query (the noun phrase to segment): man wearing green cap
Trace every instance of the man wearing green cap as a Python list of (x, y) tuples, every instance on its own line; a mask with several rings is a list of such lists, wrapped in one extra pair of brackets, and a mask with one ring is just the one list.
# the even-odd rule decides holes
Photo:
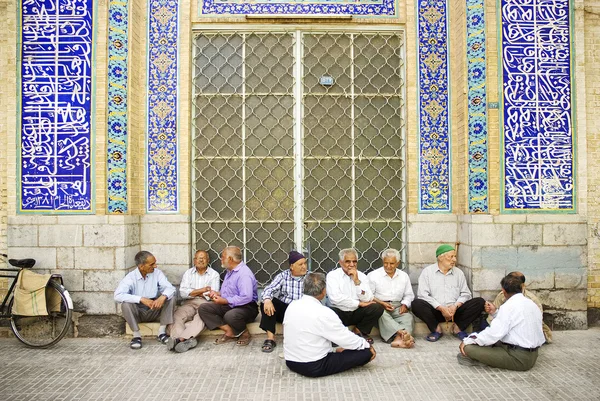
[(443, 244), (437, 248), (436, 253), (437, 263), (427, 266), (420, 275), (418, 283), (418, 298), (412, 302), (412, 308), (413, 314), (425, 322), (431, 333), (426, 337), (427, 341), (434, 342), (441, 338), (443, 333), (439, 322), (453, 322), (453, 333), (462, 340), (467, 336), (466, 329), (484, 310), (485, 302), (484, 298), (473, 298), (469, 289), (463, 272), (455, 267), (456, 261), (456, 251), (451, 245)]

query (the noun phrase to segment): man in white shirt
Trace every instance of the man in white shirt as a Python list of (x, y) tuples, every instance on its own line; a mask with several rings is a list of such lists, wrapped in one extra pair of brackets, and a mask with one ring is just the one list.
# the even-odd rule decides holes
[(426, 336), (426, 340), (432, 342), (438, 341), (443, 334), (440, 324), (442, 322), (453, 322), (453, 334), (462, 340), (467, 336), (466, 329), (476, 318), (480, 317), (484, 309), (485, 301), (482, 297), (473, 298), (469, 289), (463, 272), (455, 267), (456, 261), (456, 251), (452, 246), (445, 244), (439, 246), (436, 251), (437, 263), (427, 266), (422, 272), (418, 281), (418, 298), (412, 302), (412, 311), (414, 315), (424, 321), (430, 330), (430, 334)]
[(376, 302), (383, 306), (385, 310), (379, 319), (378, 324), (381, 337), (386, 342), (391, 343), (391, 347), (404, 348), (410, 348), (414, 346), (414, 339), (411, 335), (414, 327), (414, 319), (409, 310), (411, 303), (414, 299), (414, 295), (408, 274), (398, 269), (401, 260), (399, 251), (395, 249), (386, 249), (381, 255), (384, 266), (369, 273), (367, 277)]
[[(291, 302), (286, 311), (283, 324), (284, 330), (284, 356), (289, 369), (304, 376), (313, 377), (320, 377), (342, 372), (357, 366), (362, 366), (374, 359), (376, 354), (374, 348), (363, 338), (348, 331), (334, 312), (321, 303), (326, 294), (325, 276), (321, 273), (308, 273), (304, 279), (303, 294), (302, 298)], [(332, 342), (338, 345), (337, 349), (332, 349)]]
[[(522, 272), (515, 271), (507, 274), (519, 278), (522, 284), (522, 292), (523, 296), (532, 300), (538, 307), (543, 315), (543, 307), (540, 301), (535, 294), (530, 291), (526, 289), (525, 283), (526, 279)], [(485, 311), (488, 313), (488, 320), (487, 318), (488, 325), (492, 321), (496, 310), (506, 301), (505, 296), (502, 291), (495, 298), (493, 303), (486, 303)], [(546, 341), (548, 344), (552, 343), (552, 332), (550, 328), (542, 321), (542, 327)]]
[(159, 342), (166, 344), (169, 337), (166, 333), (166, 326), (173, 323), (174, 296), (176, 291), (162, 271), (156, 268), (156, 259), (149, 251), (140, 251), (135, 256), (136, 269), (127, 274), (119, 284), (114, 293), (114, 300), (122, 304), (122, 310), (123, 316), (133, 331), (133, 338), (130, 343), (130, 348), (139, 350), (142, 346), (142, 342), (139, 323), (150, 322), (160, 319), (160, 324), (157, 338)]
[(180, 286), (180, 296), (184, 300), (182, 305), (175, 310), (174, 317), (174, 322), (170, 327), (170, 338), (167, 344), (169, 350), (173, 350), (179, 353), (185, 352), (197, 345), (196, 338), (206, 326), (198, 314), (198, 309), (201, 304), (209, 302), (210, 298), (208, 296), (211, 290), (219, 291), (220, 287), (220, 277), (218, 272), (208, 266), (210, 262), (209, 254), (205, 250), (200, 250), (195, 253), (194, 260), (194, 266), (186, 271), (183, 275)]
[(517, 277), (509, 275), (501, 280), (502, 291), (507, 300), (496, 312), (490, 327), (479, 333), (471, 335), (463, 340), (459, 347), (458, 362), (463, 365), (472, 366), (482, 363), (486, 365), (510, 370), (525, 371), (530, 369), (534, 366), (538, 356), (538, 349), (545, 341), (542, 325), (542, 313), (533, 301), (523, 296), (521, 280)]
[(384, 311), (384, 307), (374, 301), (368, 278), (365, 274), (357, 270), (358, 254), (352, 247), (339, 251), (339, 262), (341, 267), (327, 273), (327, 293), (331, 308), (338, 316), (345, 326), (355, 325), (354, 332), (364, 338), (372, 345), (373, 341), (369, 334)]

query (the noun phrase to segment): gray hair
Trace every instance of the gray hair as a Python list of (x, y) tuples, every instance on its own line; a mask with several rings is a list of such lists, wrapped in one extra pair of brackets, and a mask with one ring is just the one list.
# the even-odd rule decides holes
[(140, 266), (144, 264), (147, 260), (150, 257), (154, 256), (153, 254), (147, 251), (141, 251), (137, 253), (134, 258), (136, 266)]
[(230, 257), (236, 262), (240, 262), (242, 259), (242, 253), (240, 248), (236, 246), (228, 246), (223, 250), (223, 254)]
[(400, 262), (401, 260), (401, 256), (399, 251), (395, 249), (391, 248), (384, 250), (381, 254), (381, 258), (382, 260), (389, 257), (392, 257), (396, 259), (396, 262)]
[(351, 253), (355, 255), (358, 260), (358, 252), (353, 248), (345, 248), (347, 249), (342, 249), (339, 253), (339, 260), (342, 261), (343, 261), (346, 255)]
[(324, 273), (318, 273), (312, 272), (307, 274), (304, 280), (303, 285), (303, 293), (306, 295), (313, 296), (315, 297), (320, 295), (326, 287), (326, 279)]

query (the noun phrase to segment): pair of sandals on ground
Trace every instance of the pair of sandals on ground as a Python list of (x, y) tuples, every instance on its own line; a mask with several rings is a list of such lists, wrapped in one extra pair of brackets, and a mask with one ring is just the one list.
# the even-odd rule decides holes
[[(133, 337), (130, 343), (130, 348), (133, 349), (141, 349), (142, 347), (142, 338), (140, 337)], [(170, 338), (166, 333), (162, 333), (157, 336), (157, 341), (163, 344), (167, 344)]]
[[(414, 339), (409, 333), (404, 330), (402, 330), (395, 336), (391, 342), (391, 346), (397, 348), (410, 348), (414, 346)], [(262, 352), (268, 353), (272, 352), (277, 345), (276, 341), (273, 339), (266, 339), (263, 344), (261, 348)], [(365, 339), (369, 344), (373, 344), (374, 342), (373, 338), (366, 334), (355, 328), (353, 332), (359, 336)]]
[[(468, 334), (464, 331), (460, 330), (457, 325), (453, 322), (453, 335), (462, 341), (463, 340), (467, 337), (468, 337)], [(439, 340), (444, 335), (443, 332), (434, 331), (429, 334), (425, 337), (426, 340), (430, 342), (435, 342)]]

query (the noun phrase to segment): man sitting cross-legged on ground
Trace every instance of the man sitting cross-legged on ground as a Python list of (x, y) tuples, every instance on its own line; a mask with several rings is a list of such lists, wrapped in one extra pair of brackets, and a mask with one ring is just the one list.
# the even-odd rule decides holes
[(249, 344), (251, 336), (246, 326), (255, 319), (258, 314), (257, 295), (257, 282), (253, 273), (242, 260), (242, 254), (240, 248), (233, 246), (228, 246), (221, 252), (221, 264), (227, 271), (220, 292), (211, 290), (209, 295), (213, 302), (201, 304), (198, 311), (201, 318), (210, 330), (220, 328), (225, 332), (220, 338), (216, 340), (214, 344), (221, 344), (237, 339), (237, 344), (244, 346)]
[(354, 248), (343, 249), (339, 253), (339, 262), (341, 267), (332, 271), (327, 274), (327, 293), (330, 303), (331, 308), (346, 326), (355, 325), (354, 332), (363, 337), (372, 345), (373, 341), (369, 334), (384, 311), (384, 307), (373, 300), (373, 296), (367, 276), (363, 273), (357, 270), (358, 254)]
[(169, 350), (173, 350), (179, 353), (185, 352), (197, 345), (196, 338), (206, 326), (198, 314), (198, 309), (200, 305), (210, 301), (209, 294), (211, 290), (219, 291), (220, 287), (220, 279), (219, 274), (215, 270), (208, 266), (210, 262), (210, 258), (207, 252), (203, 250), (198, 250), (194, 257), (194, 266), (186, 271), (183, 275), (180, 286), (180, 295), (184, 300), (182, 305), (175, 310), (174, 315), (174, 322), (170, 327), (170, 337), (167, 345)]
[(467, 336), (466, 329), (474, 320), (480, 316), (484, 309), (485, 301), (482, 297), (473, 298), (469, 289), (463, 272), (455, 267), (456, 261), (456, 253), (453, 247), (449, 245), (440, 245), (436, 251), (437, 263), (430, 265), (423, 270), (418, 281), (418, 298), (412, 302), (412, 313), (426, 323), (431, 333), (426, 337), (426, 341), (435, 342), (443, 335), (439, 322), (453, 322), (453, 332), (461, 340)]
[(376, 302), (382, 305), (386, 309), (377, 322), (381, 337), (393, 347), (402, 348), (410, 348), (414, 346), (414, 339), (411, 335), (414, 327), (414, 319), (409, 310), (411, 303), (414, 299), (414, 295), (408, 274), (398, 269), (400, 262), (400, 252), (395, 249), (386, 249), (381, 255), (384, 266), (371, 272), (367, 276)]
[[(321, 273), (308, 273), (304, 279), (303, 292), (303, 297), (294, 301), (288, 306), (284, 319), (284, 356), (289, 369), (304, 376), (313, 377), (321, 377), (345, 371), (354, 367), (364, 365), (375, 358), (376, 352), (365, 339), (347, 330), (335, 313), (321, 303), (326, 294), (325, 276)], [(332, 342), (338, 345), (338, 349), (332, 350)]]
[(481, 363), (493, 367), (521, 371), (529, 370), (534, 366), (537, 359), (539, 347), (545, 342), (542, 326), (542, 313), (533, 301), (523, 296), (521, 280), (517, 277), (508, 275), (501, 280), (502, 291), (506, 298), (506, 302), (499, 308), (490, 326), (481, 332), (475, 333), (464, 339), (459, 348), (460, 352), (457, 356), (459, 364), (471, 366)]
[(296, 251), (290, 251), (288, 260), (290, 268), (279, 274), (273, 280), (264, 290), (262, 295), (260, 328), (267, 332), (267, 339), (263, 342), (262, 351), (267, 353), (272, 352), (276, 345), (275, 339), (276, 323), (282, 323), (287, 308), (289, 303), (301, 297), (303, 288), (303, 280), (307, 270), (306, 258), (300, 253)]
[(153, 322), (160, 318), (160, 325), (157, 340), (162, 343), (167, 343), (169, 337), (166, 333), (166, 327), (173, 322), (174, 297), (176, 290), (167, 279), (162, 271), (156, 268), (156, 259), (150, 252), (140, 251), (135, 256), (136, 269), (127, 274), (119, 284), (114, 293), (114, 300), (122, 304), (122, 310), (123, 316), (133, 331), (133, 338), (130, 344), (131, 349), (140, 349), (142, 345), (139, 323), (146, 322)]
[[(536, 295), (529, 291), (525, 287), (525, 275), (521, 272), (516, 271), (507, 274), (519, 278), (522, 284), (522, 292), (523, 296), (532, 300), (538, 307), (543, 314), (543, 307)], [(487, 321), (489, 324), (493, 319), (496, 311), (506, 300), (504, 293), (501, 291), (496, 297), (493, 303), (486, 303), (485, 311), (489, 314)], [(542, 321), (542, 328), (544, 333), (545, 339), (548, 344), (552, 343), (552, 332), (550, 328)]]

